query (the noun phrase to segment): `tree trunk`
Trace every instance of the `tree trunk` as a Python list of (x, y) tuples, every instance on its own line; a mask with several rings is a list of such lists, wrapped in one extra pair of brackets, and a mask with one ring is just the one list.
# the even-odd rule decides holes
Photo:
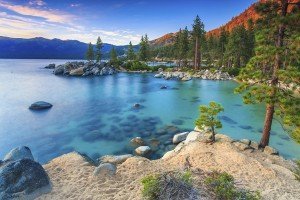
[[(275, 102), (273, 102), (269, 104), (267, 104), (266, 111), (266, 115), (264, 124), (264, 128), (261, 140), (259, 146), (263, 148), (269, 144), (270, 133), (273, 119), (274, 111), (275, 113)], [(275, 62), (274, 64), (272, 78), (271, 83), (272, 91), (270, 97), (271, 97), (271, 101), (273, 101), (273, 98), (275, 98), (277, 92), (278, 78), (277, 73), (282, 63), (280, 54), (276, 52), (275, 58)], [(285, 24), (281, 23), (279, 26), (277, 38), (275, 46), (280, 49), (283, 45), (283, 41), (285, 33)], [(286, 0), (281, 0), (282, 5), (281, 6), (281, 14), (284, 18), (286, 16), (287, 12), (288, 5), (288, 1)]]
[(260, 142), (259, 147), (263, 148), (269, 144), (270, 133), (273, 119), (274, 110), (274, 105), (268, 104), (266, 107), (266, 114), (265, 119), (263, 132), (262, 137)]
[(212, 131), (211, 141), (214, 142), (215, 142), (215, 133), (214, 126), (211, 127)]
[(197, 70), (198, 68), (198, 58), (199, 60), (198, 55), (198, 37), (196, 37), (195, 45), (195, 49), (194, 64), (194, 69)]

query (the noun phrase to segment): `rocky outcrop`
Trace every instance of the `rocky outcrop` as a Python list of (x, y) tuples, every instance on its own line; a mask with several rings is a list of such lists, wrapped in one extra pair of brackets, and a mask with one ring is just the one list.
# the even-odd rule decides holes
[(44, 67), (47, 69), (54, 69), (56, 65), (54, 64), (50, 64)]
[(37, 101), (39, 102), (36, 102), (30, 105), (29, 109), (34, 110), (39, 110), (48, 109), (52, 107), (53, 105), (47, 102), (41, 101)]
[(7, 199), (33, 199), (38, 196), (45, 193), (49, 192), (51, 189), (49, 178), (47, 174), (43, 168), (39, 163), (35, 162), (30, 150), (28, 147), (18, 147), (9, 152), (5, 157), (4, 160), (0, 166), (0, 199), (6, 200)]
[(197, 78), (207, 80), (230, 80), (234, 77), (231, 77), (227, 72), (223, 72), (219, 70), (213, 71), (206, 70), (202, 70), (192, 74), (191, 74), (187, 72), (173, 71), (175, 72), (159, 72), (158, 74), (154, 75), (154, 77), (159, 78), (163, 78), (167, 80), (172, 79), (177, 79), (183, 81), (188, 81), (192, 79), (193, 78)]
[(53, 72), (56, 75), (63, 75), (68, 76), (66, 75), (75, 76), (88, 76), (92, 75), (96, 76), (111, 75), (117, 73), (117, 71), (114, 66), (110, 65), (109, 64), (104, 62), (98, 63), (94, 63), (93, 61), (85, 62), (78, 62), (74, 61), (76, 62), (68, 62), (64, 64), (56, 66)]
[(187, 137), (189, 133), (190, 132), (182, 132), (184, 133), (180, 133), (173, 136), (173, 143), (176, 144), (177, 144), (185, 140)]

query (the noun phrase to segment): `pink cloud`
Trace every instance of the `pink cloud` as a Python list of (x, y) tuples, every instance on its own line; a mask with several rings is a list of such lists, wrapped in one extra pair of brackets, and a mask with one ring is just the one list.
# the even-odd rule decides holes
[(3, 7), (7, 9), (15, 12), (19, 14), (28, 16), (39, 17), (44, 19), (49, 22), (64, 23), (70, 23), (73, 16), (69, 15), (70, 14), (63, 13), (58, 11), (41, 9), (29, 7), (28, 6), (16, 5), (10, 4), (6, 2), (0, 1), (0, 7)]
[(43, 6), (47, 4), (42, 0), (32, 0), (28, 2), (30, 3), (28, 4), (32, 5)]

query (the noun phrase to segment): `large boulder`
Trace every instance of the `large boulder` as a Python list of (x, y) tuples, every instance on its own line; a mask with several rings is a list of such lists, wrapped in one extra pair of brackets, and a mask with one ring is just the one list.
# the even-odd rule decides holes
[(102, 156), (99, 160), (100, 163), (109, 163), (117, 165), (117, 164), (121, 164), (127, 160), (129, 158), (133, 156), (132, 154), (126, 154), (124, 155), (115, 156), (113, 155), (108, 155)]
[(141, 146), (137, 148), (136, 147), (135, 151), (137, 155), (141, 156), (145, 156), (151, 152), (151, 148), (148, 146)]
[(25, 146), (21, 146), (11, 150), (4, 158), (4, 161), (16, 161), (22, 159), (29, 159), (34, 160), (33, 156), (30, 149), (29, 148)]
[(193, 131), (189, 133), (186, 138), (185, 143), (187, 143), (195, 141), (199, 139), (200, 139), (203, 134), (204, 133), (196, 132), (198, 131)]
[(53, 105), (47, 102), (41, 101), (37, 101), (39, 102), (36, 102), (32, 104), (31, 105), (29, 108), (29, 109), (36, 110), (48, 109), (52, 107)]
[(82, 76), (84, 74), (83, 67), (79, 67), (79, 68), (71, 70), (70, 73), (71, 76)]
[(101, 176), (103, 177), (108, 176), (112, 176), (116, 174), (116, 169), (117, 169), (115, 165), (110, 163), (102, 163), (104, 164), (100, 164), (99, 166), (95, 168), (94, 172), (94, 176)]
[(116, 73), (116, 71), (114, 67), (103, 67), (100, 72), (100, 75), (111, 75), (115, 73)]
[(180, 133), (173, 136), (173, 143), (176, 144), (177, 144), (185, 140), (187, 137), (189, 133), (190, 132), (182, 132), (184, 133)]
[(0, 199), (6, 200), (7, 199), (28, 199), (25, 197), (30, 195), (30, 199), (33, 199), (38, 196), (44, 193), (49, 192), (51, 188), (49, 178), (47, 174), (41, 165), (31, 159), (21, 159), (3, 164), (0, 168)]

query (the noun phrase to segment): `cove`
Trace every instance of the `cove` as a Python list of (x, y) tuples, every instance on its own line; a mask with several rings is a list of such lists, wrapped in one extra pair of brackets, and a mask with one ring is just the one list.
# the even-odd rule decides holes
[[(137, 74), (121, 73), (112, 76), (94, 77), (65, 77), (52, 75), (52, 70), (42, 68), (50, 63), (61, 64), (67, 60), (0, 60), (0, 157), (4, 156), (9, 150), (17, 146), (24, 145), (29, 146), (34, 153), (34, 157), (40, 162), (45, 163), (58, 156), (73, 151), (78, 151), (86, 154), (95, 159), (102, 155), (115, 154), (134, 153), (129, 141), (134, 137), (138, 136), (143, 138), (151, 144), (154, 152), (150, 158), (155, 159), (160, 157), (167, 151), (175, 147), (170, 143), (174, 134), (183, 131), (193, 129), (195, 120), (198, 115), (198, 106), (213, 101), (221, 103), (226, 110), (220, 116), (224, 127), (217, 132), (226, 134), (235, 139), (247, 138), (252, 140), (259, 141), (264, 118), (264, 105), (244, 105), (240, 96), (233, 93), (234, 88), (239, 84), (232, 81), (213, 81), (193, 79), (187, 82), (172, 80), (155, 79), (152, 74)], [(300, 158), (300, 145), (295, 143), (283, 130), (278, 122), (274, 121), (270, 145), (278, 149), (281, 155), (288, 159)], [(46, 101), (54, 105), (51, 109), (37, 112), (29, 110), (28, 106), (35, 102), (41, 100)], [(135, 103), (141, 104), (140, 108), (132, 108)], [(167, 89), (159, 89), (165, 85)]]

